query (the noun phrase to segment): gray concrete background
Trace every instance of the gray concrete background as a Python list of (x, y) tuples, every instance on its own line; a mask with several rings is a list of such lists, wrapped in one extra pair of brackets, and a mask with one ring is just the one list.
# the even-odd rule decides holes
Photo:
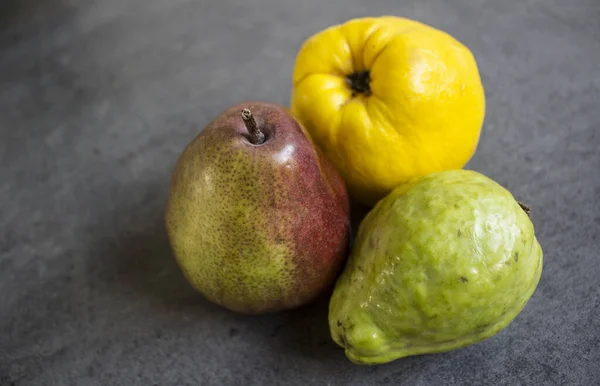
[[(595, 0), (459, 1), (261, 0), (193, 1), (189, 0), (4, 0), (0, 8), (0, 385), (373, 385), (382, 384), (435, 385), (449, 384), (504, 385), (589, 385), (600, 383), (599, 279), (600, 223), (600, 2)], [(356, 16), (392, 14), (414, 18), (448, 31), (469, 46), (477, 57), (486, 90), (488, 108), (481, 144), (470, 166), (506, 185), (521, 200), (532, 205), (537, 234), (545, 252), (545, 267), (540, 285), (525, 309), (507, 329), (485, 342), (450, 353), (409, 358), (378, 367), (353, 366), (329, 338), (326, 322), (326, 299), (299, 310), (263, 317), (247, 317), (230, 313), (203, 300), (188, 287), (172, 260), (161, 219), (169, 174), (182, 147), (214, 116), (230, 105), (246, 99), (262, 99), (287, 105), (294, 57), (304, 38), (321, 29)]]

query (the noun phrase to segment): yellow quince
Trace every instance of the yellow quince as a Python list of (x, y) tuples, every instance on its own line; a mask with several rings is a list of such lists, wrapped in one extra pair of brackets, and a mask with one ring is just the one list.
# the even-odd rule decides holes
[(353, 196), (367, 205), (372, 205), (396, 187), (413, 178), (442, 170), (463, 168), (476, 151), (485, 114), (485, 99), (484, 90), (475, 58), (468, 48), (449, 34), (420, 22), (395, 16), (357, 18), (325, 29), (308, 38), (299, 50), (295, 64), (290, 108), (299, 121), (306, 127), (317, 144), (337, 166)]

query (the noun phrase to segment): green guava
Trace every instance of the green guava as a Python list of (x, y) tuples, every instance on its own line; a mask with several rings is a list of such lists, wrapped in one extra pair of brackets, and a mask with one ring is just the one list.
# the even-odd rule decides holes
[(541, 276), (543, 255), (526, 208), (516, 201), (509, 191), (491, 179), (477, 172), (468, 170), (452, 170), (431, 174), (397, 188), (377, 204), (360, 225), (351, 256), (336, 283), (329, 307), (329, 326), (333, 340), (344, 349), (347, 357), (356, 364), (380, 364), (409, 356), (445, 352), (477, 343), (494, 335), (511, 323), (522, 310), (534, 292)]

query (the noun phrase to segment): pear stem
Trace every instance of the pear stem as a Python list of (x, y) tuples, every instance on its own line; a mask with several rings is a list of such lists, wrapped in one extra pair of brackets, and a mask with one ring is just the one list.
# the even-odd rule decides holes
[(261, 144), (265, 141), (265, 136), (263, 132), (258, 128), (256, 121), (253, 116), (250, 110), (244, 107), (241, 114), (245, 125), (248, 130), (250, 135), (250, 142), (256, 145)]

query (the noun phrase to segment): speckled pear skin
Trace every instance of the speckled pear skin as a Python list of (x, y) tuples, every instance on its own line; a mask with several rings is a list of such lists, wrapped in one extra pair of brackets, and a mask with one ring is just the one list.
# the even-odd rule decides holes
[[(285, 108), (271, 103), (247, 102), (229, 108), (217, 116), (183, 151), (173, 171), (165, 215), (166, 227), (175, 258), (184, 275), (194, 288), (211, 301), (236, 312), (248, 314), (258, 314), (294, 308), (309, 303), (325, 291), (331, 290), (347, 256), (350, 238), (349, 199), (344, 183), (337, 171), (315, 146), (306, 131)], [(266, 139), (262, 145), (251, 144), (249, 133), (241, 117), (243, 108), (249, 108)]]
[(534, 234), (534, 227), (529, 217), (509, 191), (482, 174), (468, 170), (454, 170), (432, 174), (398, 188), (379, 202), (361, 223), (352, 253), (344, 270), (337, 281), (330, 303), (329, 321), (332, 338), (342, 347), (350, 361), (359, 364), (381, 364), (408, 356), (449, 351), (479, 342), (492, 336), (507, 326), (519, 314), (534, 292), (541, 276), (543, 252)]

